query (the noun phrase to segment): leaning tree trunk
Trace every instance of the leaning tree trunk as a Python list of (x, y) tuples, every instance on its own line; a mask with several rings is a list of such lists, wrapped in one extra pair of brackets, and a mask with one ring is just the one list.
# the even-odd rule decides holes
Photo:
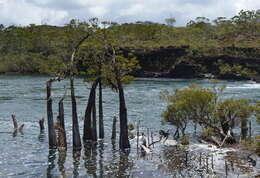
[(75, 93), (74, 86), (74, 78), (72, 75), (70, 78), (71, 94), (72, 110), (72, 118), (73, 140), (73, 148), (76, 149), (81, 149), (81, 142), (79, 130), (78, 120), (77, 113), (77, 109)]
[(56, 135), (54, 127), (53, 116), (52, 105), (51, 88), (52, 82), (55, 80), (51, 79), (49, 80), (48, 80), (46, 84), (47, 94), (47, 112), (48, 128), (48, 134), (49, 142), (49, 146), (50, 150), (52, 148), (56, 148), (57, 146), (57, 142)]
[(77, 52), (77, 51), (82, 43), (88, 38), (90, 34), (88, 34), (80, 40), (75, 47), (71, 56), (69, 65), (70, 79), (71, 93), (72, 111), (72, 118), (73, 136), (73, 148), (76, 149), (81, 149), (81, 142), (79, 129), (77, 113), (77, 108), (75, 95), (74, 84), (74, 79), (73, 68), (74, 58)]
[(70, 77), (71, 96), (72, 108), (72, 118), (73, 136), (73, 148), (76, 149), (81, 149), (81, 144), (79, 128), (78, 122), (77, 111), (76, 100), (75, 96), (74, 83), (74, 75), (73, 70), (74, 58), (80, 46), (90, 35), (88, 32), (76, 45), (73, 50), (70, 60), (68, 64), (69, 66), (68, 70)]
[(103, 104), (102, 97), (102, 82), (100, 79), (99, 86), (99, 138), (102, 139), (104, 138), (104, 130), (103, 115), (103, 107), (102, 102)]
[(119, 101), (120, 107), (119, 111), (120, 123), (120, 133), (119, 146), (122, 150), (130, 148), (130, 146), (128, 136), (127, 119), (127, 110), (125, 102), (124, 93), (122, 85), (120, 80), (117, 80), (119, 96)]
[(96, 119), (96, 106), (95, 99), (96, 101), (95, 97), (96, 99), (96, 93), (94, 90), (94, 94), (93, 96), (94, 100), (93, 98), (94, 102), (92, 108), (92, 141), (96, 142), (97, 140), (97, 131), (96, 122), (97, 124)]
[(99, 81), (99, 79), (97, 79), (97, 81), (96, 79), (92, 85), (91, 91), (90, 92), (87, 106), (85, 112), (84, 127), (83, 136), (83, 140), (84, 142), (88, 141), (93, 140), (92, 131), (92, 125), (91, 116), (93, 104), (95, 103), (95, 96), (94, 98), (96, 88)]

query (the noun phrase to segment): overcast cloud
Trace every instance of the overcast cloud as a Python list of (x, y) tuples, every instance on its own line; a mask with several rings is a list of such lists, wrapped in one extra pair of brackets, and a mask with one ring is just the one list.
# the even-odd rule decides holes
[(7, 25), (15, 24), (16, 25), (41, 24), (45, 23), (55, 25), (63, 25), (73, 18), (75, 19), (86, 20), (92, 17), (98, 17), (99, 19), (120, 22), (128, 22), (143, 21), (147, 20), (157, 22), (164, 22), (164, 19), (170, 17), (175, 17), (177, 21), (177, 25), (185, 25), (189, 20), (194, 19), (199, 16), (209, 17), (211, 19), (221, 16), (231, 17), (238, 13), (241, 9), (250, 10), (255, 10), (260, 9), (260, 0), (0, 0), (0, 23)]

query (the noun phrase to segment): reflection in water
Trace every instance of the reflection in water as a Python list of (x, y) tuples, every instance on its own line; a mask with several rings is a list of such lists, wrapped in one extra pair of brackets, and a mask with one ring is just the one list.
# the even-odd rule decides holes
[(61, 150), (59, 151), (59, 155), (58, 164), (57, 162), (59, 169), (60, 173), (62, 177), (66, 177), (66, 169), (64, 165), (66, 161), (66, 157), (67, 155), (66, 150)]
[(89, 143), (85, 145), (85, 152), (84, 156), (85, 154), (84, 160), (85, 162), (84, 163), (86, 170), (86, 176), (98, 177), (97, 176), (97, 172), (96, 174), (97, 168), (97, 145), (95, 144)]
[(76, 150), (78, 151), (73, 151), (73, 167), (74, 165), (73, 172), (73, 177), (79, 177), (79, 171), (78, 171), (80, 163), (81, 151), (80, 151)]
[(116, 176), (117, 177), (125, 177), (130, 176), (128, 170), (130, 170), (133, 166), (133, 162), (129, 161), (128, 154), (120, 152), (119, 155), (120, 153), (119, 158), (120, 156), (119, 161), (119, 165), (118, 172)]
[(44, 142), (45, 138), (45, 134), (44, 130), (41, 130), (38, 136), (38, 140), (41, 142)]
[(55, 167), (56, 152), (56, 149), (49, 149), (48, 161), (47, 176), (48, 177), (52, 177), (52, 171)]
[(164, 169), (166, 172), (170, 172), (173, 176), (193, 177), (194, 176), (203, 177), (203, 172), (205, 172), (205, 171), (206, 161), (204, 162), (205, 164), (201, 168), (199, 165), (199, 158), (198, 153), (196, 153), (189, 151), (189, 152), (184, 148), (174, 146), (174, 147), (165, 148), (163, 151), (163, 162), (160, 166), (160, 168)]
[(103, 140), (100, 140), (99, 143), (99, 150), (98, 148), (99, 152), (99, 164), (100, 176), (98, 177), (102, 178), (104, 173), (103, 170), (103, 159), (104, 149), (104, 145)]
[(254, 171), (253, 168), (257, 166), (257, 162), (258, 158), (251, 153), (241, 152), (227, 152), (227, 155), (225, 156), (226, 160), (226, 171), (225, 169), (226, 174), (235, 174), (238, 176), (245, 174), (247, 174)]
[[(130, 175), (130, 171), (133, 167), (133, 161), (129, 159), (129, 153), (122, 152), (118, 150), (116, 150), (116, 144), (113, 140), (112, 143), (112, 156), (111, 160), (109, 160), (107, 165), (105, 166), (106, 174), (105, 176), (110, 177), (129, 177)], [(119, 155), (119, 159), (118, 157)]]

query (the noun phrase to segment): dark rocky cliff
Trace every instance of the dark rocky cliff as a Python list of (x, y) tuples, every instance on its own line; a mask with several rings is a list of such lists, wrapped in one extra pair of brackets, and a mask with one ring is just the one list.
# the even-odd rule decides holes
[[(141, 66), (141, 70), (133, 74), (138, 77), (156, 77), (179, 78), (212, 78), (238, 80), (248, 80), (253, 78), (257, 79), (260, 75), (260, 54), (258, 49), (252, 48), (242, 48), (228, 47), (222, 50), (227, 54), (213, 55), (204, 55), (197, 51), (189, 52), (190, 50), (188, 46), (176, 47), (171, 46), (167, 47), (163, 47), (156, 49), (124, 49), (126, 55), (130, 53), (134, 54), (137, 58)], [(241, 69), (253, 72), (255, 77), (240, 72), (242, 71), (236, 71), (234, 66), (240, 66)], [(229, 66), (230, 71), (223, 73), (222, 68)], [(234, 51), (244, 54), (240, 56), (234, 55)]]

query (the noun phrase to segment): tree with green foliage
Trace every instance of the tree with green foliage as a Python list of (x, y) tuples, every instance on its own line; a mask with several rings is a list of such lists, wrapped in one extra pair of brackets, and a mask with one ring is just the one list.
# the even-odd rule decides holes
[(176, 22), (176, 19), (172, 17), (168, 18), (165, 19), (166, 24), (173, 27)]
[(132, 57), (133, 58), (125, 58), (118, 47), (116, 48), (115, 46), (111, 46), (112, 53), (111, 55), (112, 59), (110, 62), (110, 64), (106, 66), (105, 70), (106, 78), (112, 89), (116, 90), (118, 92), (119, 96), (119, 111), (120, 129), (120, 133), (119, 146), (122, 150), (130, 148), (130, 146), (128, 136), (128, 130), (127, 111), (125, 99), (124, 90), (123, 84), (129, 84), (133, 79), (133, 77), (129, 74), (132, 72), (138, 68), (139, 68), (138, 62), (137, 62), (136, 58)]
[(105, 37), (106, 33), (106, 28), (100, 28), (99, 23), (97, 18), (93, 18), (91, 21), (92, 27), (96, 33), (90, 37), (87, 43), (82, 46), (81, 54), (83, 62), (83, 66), (85, 67), (86, 81), (92, 83), (92, 86), (90, 92), (87, 106), (85, 112), (84, 131), (83, 140), (86, 141), (90, 140), (93, 141), (97, 141), (96, 114), (96, 89), (99, 84), (99, 138), (104, 139), (103, 111), (102, 100), (102, 81), (104, 80), (103, 71), (103, 66), (107, 64), (108, 57), (106, 57), (106, 41)]
[(212, 89), (207, 88), (203, 88), (196, 84), (192, 84), (186, 88), (174, 90), (173, 95), (169, 95), (166, 91), (162, 92), (162, 98), (168, 102), (168, 105), (166, 110), (162, 115), (165, 120), (171, 123), (182, 130), (184, 136), (185, 129), (188, 122), (198, 123), (202, 128), (209, 128), (213, 130), (216, 135), (218, 135), (222, 142), (224, 140), (230, 143), (236, 142), (235, 137), (234, 139), (232, 129), (233, 129), (241, 124), (241, 136), (244, 140), (247, 136), (247, 125), (248, 119), (256, 113), (256, 109), (255, 105), (250, 104), (249, 100), (239, 99), (223, 99), (225, 100), (219, 98), (219, 93), (223, 92), (224, 87), (217, 89), (214, 84)]

